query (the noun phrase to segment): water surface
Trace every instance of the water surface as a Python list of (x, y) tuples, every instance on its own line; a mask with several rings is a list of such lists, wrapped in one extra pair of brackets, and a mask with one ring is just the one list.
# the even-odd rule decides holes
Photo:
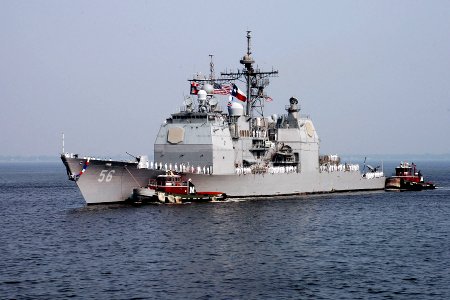
[[(345, 299), (365, 298), (422, 299), (450, 299), (450, 163), (422, 162), (419, 167), (430, 180), (439, 184), (440, 188), (432, 191), (393, 193), (380, 192), (340, 194), (171, 206), (167, 205), (135, 207), (124, 205), (108, 205), (86, 206), (75, 184), (67, 180), (62, 163), (0, 164), (0, 298), (64, 298), (68, 297), (122, 299), (136, 298), (151, 299)], [(388, 163), (384, 169), (393, 168)]]

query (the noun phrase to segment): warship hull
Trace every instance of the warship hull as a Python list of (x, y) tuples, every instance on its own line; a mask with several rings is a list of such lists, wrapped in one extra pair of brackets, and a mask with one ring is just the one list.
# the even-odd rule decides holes
[(359, 173), (343, 172), (339, 174), (335, 172), (329, 173), (312, 173), (261, 174), (231, 175), (214, 175), (188, 174), (199, 190), (220, 190), (225, 192), (229, 198), (262, 197), (283, 196), (309, 194), (375, 190), (382, 190), (384, 187), (385, 178), (377, 178), (367, 179), (363, 177)]
[(111, 161), (109, 160), (89, 160), (89, 166), (82, 172), (88, 158), (75, 158), (62, 155), (61, 158), (66, 168), (67, 173), (70, 179), (75, 181), (81, 193), (87, 204), (111, 203), (122, 202), (126, 201), (132, 194), (134, 188), (142, 187), (147, 185), (150, 179), (164, 173), (158, 170), (142, 169), (138, 169), (138, 162)]
[[(125, 201), (132, 195), (133, 189), (147, 186), (150, 180), (166, 172), (175, 172), (191, 180), (198, 190), (206, 192), (221, 191), (229, 197), (264, 197), (353, 191), (382, 190), (385, 184), (385, 176), (377, 169), (367, 165), (369, 172), (363, 173), (359, 172), (359, 165), (343, 162), (337, 154), (320, 155), (319, 148), (320, 138), (309, 115), (302, 115), (299, 100), (294, 97), (289, 98), (289, 105), (285, 106), (286, 114), (264, 115), (264, 105), (274, 100), (264, 92), (269, 84), (269, 77), (278, 77), (278, 70), (264, 71), (258, 68), (252, 56), (251, 45), (251, 32), (247, 30), (247, 51), (239, 62), (245, 67), (237, 71), (221, 72), (221, 77), (217, 79), (214, 73), (214, 64), (211, 58), (209, 79), (199, 73), (189, 80), (190, 86), (190, 94), (184, 97), (183, 106), (163, 121), (156, 136), (154, 144), (154, 162), (149, 162), (147, 156), (138, 156), (134, 162), (112, 161), (78, 157), (78, 155), (65, 153), (62, 157), (70, 180), (75, 180), (87, 204)], [(229, 95), (226, 112), (220, 104), (220, 97)], [(246, 93), (240, 90), (237, 84), (246, 83)]]
[[(185, 177), (195, 183), (197, 189), (204, 191), (223, 191), (228, 198), (263, 197), (344, 192), (350, 192), (376, 190), (384, 190), (385, 177), (373, 178), (368, 179), (357, 172), (338, 171), (340, 172), (316, 172), (273, 174), (242, 174), (218, 175), (186, 173)], [(130, 162), (103, 160), (90, 160), (89, 165), (76, 181), (81, 193), (87, 204), (114, 203), (127, 201), (132, 195), (133, 189), (148, 185), (150, 179), (153, 179), (166, 171), (144, 168), (138, 169), (138, 162)], [(66, 157), (62, 155), (62, 160), (65, 165), (69, 178), (73, 178), (82, 171), (87, 159)]]

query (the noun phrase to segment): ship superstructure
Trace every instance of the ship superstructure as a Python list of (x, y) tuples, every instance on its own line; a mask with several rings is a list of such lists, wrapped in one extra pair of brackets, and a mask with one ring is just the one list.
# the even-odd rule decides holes
[[(272, 100), (265, 92), (270, 77), (278, 76), (277, 70), (263, 71), (254, 67), (255, 63), (251, 49), (251, 35), (250, 30), (247, 34), (247, 52), (240, 61), (244, 68), (235, 72), (222, 72), (220, 78), (215, 78), (212, 59), (209, 79), (198, 75), (189, 80), (191, 87), (191, 95), (185, 97), (182, 107), (163, 122), (158, 132), (154, 146), (154, 161), (141, 159), (132, 166), (121, 167), (121, 182), (128, 182), (126, 186), (121, 186), (121, 199), (125, 200), (125, 195), (132, 193), (133, 185), (145, 186), (147, 181), (167, 170), (178, 172), (191, 179), (199, 189), (207, 191), (221, 190), (231, 197), (248, 197), (364, 190), (383, 189), (385, 177), (382, 172), (369, 172), (361, 175), (358, 164), (342, 163), (337, 155), (319, 155), (319, 138), (312, 121), (309, 117), (300, 115), (300, 102), (294, 97), (290, 97), (285, 114), (264, 116), (264, 104)], [(75, 163), (77, 169), (72, 170), (69, 162), (72, 155), (63, 155), (70, 177), (82, 171), (83, 161)], [(110, 187), (98, 185), (99, 178), (91, 178), (86, 184), (90, 190), (100, 190)], [(230, 95), (225, 109), (220, 105), (219, 95)], [(87, 199), (80, 182), (77, 182), (87, 202), (92, 201)], [(245, 93), (238, 88), (243, 82), (246, 86)], [(99, 177), (103, 170), (98, 169), (93, 175)], [(111, 165), (120, 164), (111, 161)]]
[(197, 106), (191, 97), (187, 97), (179, 113), (172, 114), (161, 127), (155, 142), (154, 155), (155, 160), (167, 164), (176, 162), (183, 165), (206, 168), (208, 174), (219, 175), (246, 173), (291, 172), (300, 172), (319, 171), (319, 139), (312, 121), (308, 118), (300, 115), (300, 107), (297, 99), (293, 97), (289, 99), (289, 104), (286, 108), (287, 114), (264, 117), (264, 104), (269, 97), (265, 93), (265, 89), (269, 84), (269, 77), (277, 75), (278, 71), (265, 72), (254, 68), (254, 61), (251, 55), (251, 37), (249, 31), (247, 35), (248, 45), (247, 52), (240, 61), (244, 68), (236, 72), (224, 72), (220, 81), (235, 86), (232, 82), (243, 79), (247, 87), (245, 103), (238, 100), (229, 101), (226, 113), (219, 105), (214, 92), (215, 81), (211, 75), (209, 80), (193, 80), (200, 89), (197, 95)]

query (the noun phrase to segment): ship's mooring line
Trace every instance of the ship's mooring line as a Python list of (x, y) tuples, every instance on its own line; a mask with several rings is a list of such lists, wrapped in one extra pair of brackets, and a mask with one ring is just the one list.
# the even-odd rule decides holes
[(131, 176), (133, 179), (137, 184), (139, 187), (139, 183), (128, 169), (127, 166), (124, 166), (124, 167)]

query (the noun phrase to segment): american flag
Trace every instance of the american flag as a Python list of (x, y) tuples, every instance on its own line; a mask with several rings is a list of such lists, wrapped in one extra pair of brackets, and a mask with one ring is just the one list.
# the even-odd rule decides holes
[(229, 84), (222, 84), (214, 83), (214, 89), (213, 94), (228, 95), (231, 93), (232, 86)]

